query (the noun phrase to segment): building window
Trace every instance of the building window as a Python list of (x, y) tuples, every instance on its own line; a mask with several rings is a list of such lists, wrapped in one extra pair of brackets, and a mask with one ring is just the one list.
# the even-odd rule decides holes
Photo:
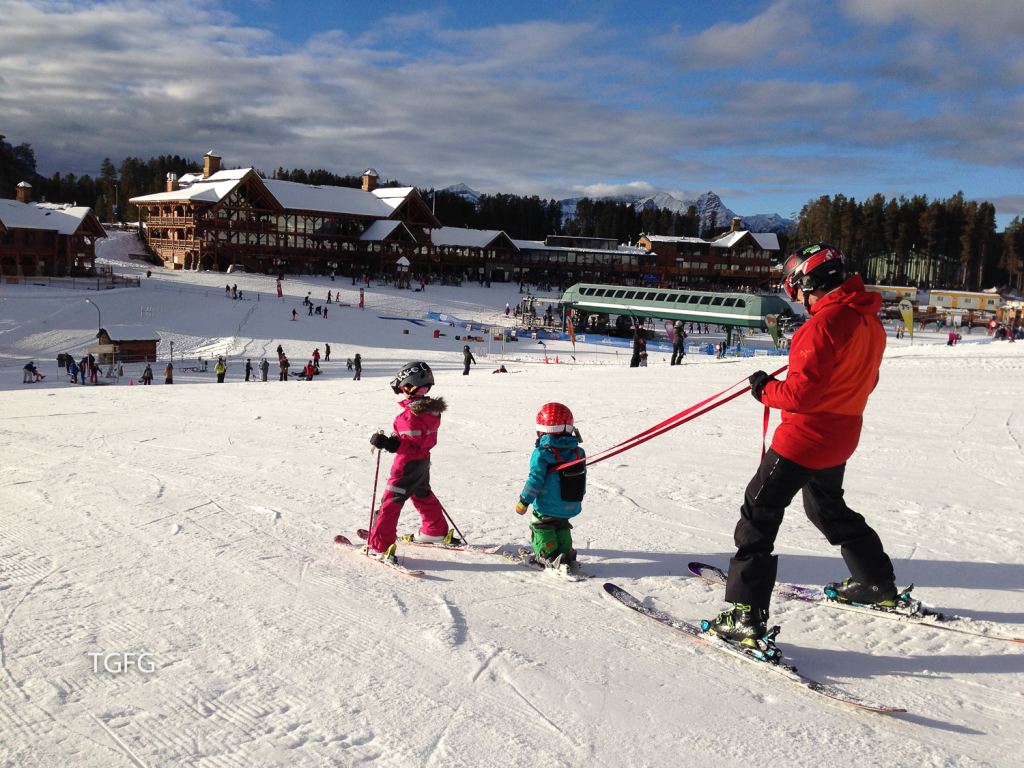
[(2, 239), (2, 244), (5, 246), (13, 246), (15, 239), (13, 232), (8, 232), (3, 234)]
[(35, 236), (35, 232), (24, 231), (23, 233), (22, 242), (23, 246), (30, 247), (35, 246), (36, 240)]
[(43, 237), (43, 245), (46, 247), (53, 247), (55, 243), (55, 233), (51, 232), (44, 232)]

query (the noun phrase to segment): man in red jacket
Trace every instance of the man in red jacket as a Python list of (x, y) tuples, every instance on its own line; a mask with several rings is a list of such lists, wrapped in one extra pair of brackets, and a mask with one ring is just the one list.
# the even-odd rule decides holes
[(760, 370), (749, 377), (753, 396), (767, 406), (782, 410), (782, 423), (775, 432), (771, 446), (747, 488), (734, 538), (738, 551), (731, 561), (725, 598), (734, 606), (707, 623), (707, 631), (762, 651), (771, 595), (776, 581), (777, 559), (771, 552), (786, 508), (801, 489), (806, 515), (832, 545), (838, 545), (852, 576), (841, 584), (827, 585), (840, 601), (895, 607), (898, 599), (893, 567), (876, 532), (844, 502), (842, 485), (846, 462), (858, 444), (864, 407), (877, 382), (887, 336), (877, 316), (882, 296), (865, 290), (860, 276), (846, 277), (843, 254), (834, 247), (820, 243), (804, 247), (788, 258), (782, 285), (792, 299), (802, 301), (812, 317), (792, 337), (788, 377), (782, 382)]

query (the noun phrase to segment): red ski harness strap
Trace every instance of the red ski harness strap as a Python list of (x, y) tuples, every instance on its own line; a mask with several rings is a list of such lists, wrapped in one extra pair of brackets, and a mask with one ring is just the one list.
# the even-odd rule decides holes
[(573, 449), (576, 456), (576, 461), (570, 462), (566, 464), (562, 464), (562, 460), (561, 455), (558, 449), (552, 446), (545, 446), (545, 448), (553, 451), (558, 465), (557, 467), (547, 469), (549, 474), (563, 468), (577, 463), (581, 460), (580, 453), (578, 448)]
[[(588, 466), (598, 463), (635, 447), (703, 415), (751, 390), (747, 386), (725, 397), (721, 397), (737, 386), (748, 380), (744, 379), (735, 384), (688, 408), (652, 427), (618, 444), (583, 459), (578, 459), (553, 467), (549, 472), (563, 469), (581, 462)], [(763, 451), (768, 423), (768, 408), (766, 408), (763, 437)], [(776, 376), (788, 369), (788, 364), (769, 375)]]

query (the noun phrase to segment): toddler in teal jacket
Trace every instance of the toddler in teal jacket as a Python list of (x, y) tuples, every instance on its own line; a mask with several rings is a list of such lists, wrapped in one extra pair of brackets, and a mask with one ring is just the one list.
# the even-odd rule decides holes
[(536, 561), (550, 567), (566, 564), (572, 570), (578, 570), (575, 551), (572, 546), (570, 519), (581, 513), (586, 480), (585, 462), (581, 462), (562, 470), (550, 471), (561, 464), (585, 458), (585, 452), (579, 447), (580, 437), (574, 426), (572, 413), (566, 406), (556, 403), (550, 403), (543, 406), (537, 417), (538, 440), (531, 457), (530, 472), (516, 509), (519, 514), (525, 514), (533, 503), (532, 542)]

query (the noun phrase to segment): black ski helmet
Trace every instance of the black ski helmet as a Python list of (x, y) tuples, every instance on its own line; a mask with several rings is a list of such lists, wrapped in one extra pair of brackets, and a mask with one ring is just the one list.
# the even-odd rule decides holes
[(806, 294), (817, 289), (830, 290), (842, 284), (846, 280), (845, 256), (837, 247), (824, 243), (814, 243), (803, 247), (789, 256), (786, 262), (781, 286), (791, 301), (796, 301), (798, 288), (805, 291), (805, 306), (807, 302)]
[(434, 378), (431, 369), (427, 363), (420, 361), (415, 361), (406, 364), (399, 370), (394, 380), (389, 383), (396, 394), (409, 394), (421, 388), (430, 388), (434, 383)]

